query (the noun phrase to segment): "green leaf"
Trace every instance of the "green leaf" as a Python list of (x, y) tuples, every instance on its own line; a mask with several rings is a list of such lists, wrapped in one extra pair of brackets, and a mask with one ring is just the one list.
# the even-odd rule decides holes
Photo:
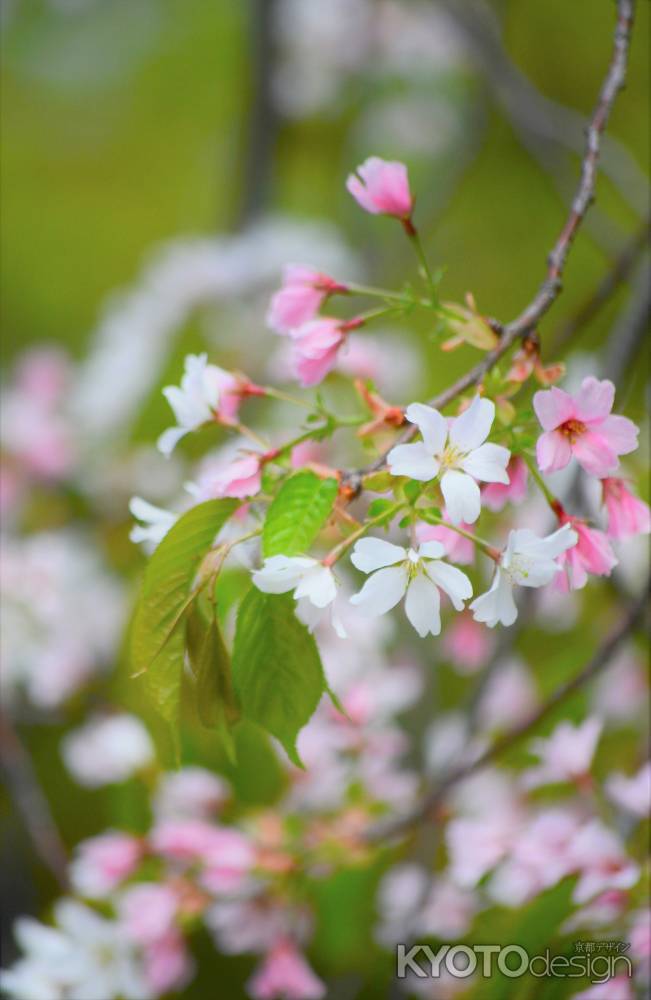
[(219, 624), (215, 617), (208, 622), (196, 605), (189, 614), (186, 629), (186, 639), (190, 663), (195, 679), (196, 704), (199, 718), (203, 725), (219, 732), (229, 759), (234, 762), (235, 752), (231, 729), (238, 716), (232, 682), (230, 656), (224, 643)]
[(178, 627), (192, 599), (192, 586), (202, 559), (222, 526), (238, 506), (238, 500), (218, 499), (199, 504), (179, 518), (157, 548), (147, 566), (131, 632), (131, 657), (135, 673), (144, 675), (144, 683), (161, 714), (171, 722), (177, 717), (185, 644), (183, 631)]
[(303, 766), (297, 754), (295, 744), (298, 733), (311, 717), (326, 687), (320, 656), (314, 639), (306, 627), (296, 618), (293, 598), (288, 595), (267, 595), (252, 587), (239, 608), (233, 654), (233, 681), (242, 715), (265, 728), (280, 741), (292, 761), (299, 766)]
[(331, 513), (338, 489), (338, 482), (334, 477), (322, 479), (309, 469), (297, 473), (286, 480), (269, 508), (262, 535), (262, 550), (265, 557), (282, 554), (291, 556), (306, 552)]

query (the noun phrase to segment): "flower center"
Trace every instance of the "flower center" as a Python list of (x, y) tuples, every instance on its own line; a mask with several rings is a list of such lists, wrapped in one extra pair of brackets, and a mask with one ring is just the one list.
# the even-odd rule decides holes
[(569, 440), (571, 444), (581, 435), (586, 431), (586, 426), (581, 420), (571, 419), (561, 425), (559, 429)]
[(457, 468), (464, 457), (464, 453), (456, 446), (448, 444), (445, 448), (442, 454), (437, 456), (442, 471)]

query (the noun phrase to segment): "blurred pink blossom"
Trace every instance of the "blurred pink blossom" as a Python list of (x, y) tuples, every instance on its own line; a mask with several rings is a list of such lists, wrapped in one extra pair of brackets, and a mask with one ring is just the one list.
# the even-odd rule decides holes
[(318, 1000), (325, 996), (326, 990), (324, 983), (317, 977), (293, 943), (286, 939), (280, 941), (265, 957), (264, 961), (248, 982), (247, 987), (254, 1000), (275, 1000), (280, 997), (286, 1000)]
[(651, 529), (651, 513), (649, 505), (629, 491), (624, 479), (609, 477), (602, 480), (602, 497), (607, 513), (607, 534), (610, 538), (619, 539), (640, 534), (648, 534)]
[(76, 849), (75, 855), (70, 867), (70, 879), (77, 892), (89, 898), (101, 898), (108, 895), (134, 872), (143, 854), (143, 843), (136, 838), (120, 832), (108, 832), (81, 842)]
[(554, 581), (556, 587), (564, 592), (570, 589), (581, 589), (586, 585), (589, 574), (601, 576), (609, 576), (618, 561), (605, 534), (598, 529), (589, 527), (587, 523), (579, 518), (562, 515), (560, 519), (561, 524), (569, 524), (578, 536), (578, 541), (573, 547), (562, 552), (558, 558), (558, 562), (562, 567)]
[(527, 492), (528, 469), (523, 459), (518, 456), (513, 456), (507, 466), (507, 473), (509, 477), (509, 484), (497, 483), (486, 483), (481, 487), (482, 503), (487, 509), (496, 512), (501, 511), (507, 503), (519, 504), (525, 499)]
[(314, 318), (320, 307), (328, 296), (336, 292), (346, 292), (347, 288), (327, 275), (306, 266), (288, 265), (284, 270), (282, 287), (273, 295), (267, 314), (266, 320), (269, 327), (279, 333), (284, 334), (301, 327)]
[(465, 612), (455, 616), (445, 631), (442, 640), (442, 647), (451, 664), (458, 673), (473, 673), (480, 669), (487, 661), (495, 648), (495, 644), (492, 633), (483, 625), (475, 621), (470, 613)]

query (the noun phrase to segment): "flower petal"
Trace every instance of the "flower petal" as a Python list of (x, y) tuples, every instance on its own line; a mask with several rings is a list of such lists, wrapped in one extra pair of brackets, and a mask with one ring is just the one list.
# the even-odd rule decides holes
[(618, 454), (627, 454), (635, 450), (638, 446), (638, 437), (639, 429), (632, 421), (622, 415), (610, 415), (599, 427), (598, 432), (606, 441), (609, 446)]
[(412, 403), (407, 407), (406, 416), (409, 421), (417, 426), (421, 433), (424, 442), (430, 453), (436, 455), (443, 451), (448, 434), (448, 421), (438, 410), (421, 403)]
[(485, 443), (468, 454), (461, 463), (461, 468), (467, 473), (475, 478), (485, 482), (509, 484), (510, 480), (506, 468), (510, 459), (510, 453), (508, 449), (497, 444)]
[(536, 392), (533, 398), (533, 407), (540, 423), (544, 430), (548, 431), (553, 430), (563, 423), (575, 417), (575, 404), (573, 398), (566, 392), (556, 387), (550, 389)]
[(498, 567), (490, 590), (475, 599), (470, 606), (475, 620), (483, 623), (492, 628), (500, 622), (506, 626), (513, 624), (517, 617), (517, 608), (513, 599), (512, 586), (506, 575), (501, 573)]
[(361, 614), (371, 617), (379, 616), (391, 609), (400, 601), (406, 590), (408, 581), (408, 574), (405, 566), (393, 566), (378, 570), (369, 577), (360, 591), (350, 598), (350, 602), (358, 607)]
[(407, 591), (405, 603), (405, 612), (408, 619), (421, 638), (423, 638), (429, 633), (436, 635), (440, 634), (441, 629), (440, 608), (440, 596), (436, 586), (425, 574), (419, 573), (409, 584)]
[(426, 563), (426, 572), (436, 585), (446, 592), (450, 598), (454, 607), (458, 611), (464, 610), (464, 600), (469, 600), (473, 594), (472, 584), (466, 574), (456, 567), (438, 560)]
[(591, 375), (583, 379), (581, 387), (575, 398), (575, 411), (577, 419), (588, 422), (604, 420), (610, 414), (614, 402), (615, 390), (614, 384), (608, 379), (600, 380)]
[(429, 452), (426, 445), (422, 442), (411, 444), (398, 445), (391, 450), (387, 457), (387, 463), (392, 476), (405, 476), (420, 481), (426, 482), (435, 478), (439, 470), (439, 463)]
[(466, 473), (455, 470), (446, 471), (441, 480), (441, 487), (450, 521), (457, 525), (463, 522), (470, 524), (474, 523), (480, 515), (481, 507), (480, 490), (476, 482)]
[(419, 545), (418, 552), (419, 559), (438, 559), (442, 557), (446, 554), (446, 547), (440, 542), (435, 539), (431, 539)]
[(476, 395), (471, 405), (458, 417), (453, 421), (449, 436), (452, 443), (465, 452), (478, 448), (487, 438), (493, 422), (495, 413), (495, 405), (492, 400), (486, 399)]
[(559, 470), (565, 467), (571, 459), (572, 449), (568, 438), (559, 431), (551, 430), (542, 434), (538, 439), (536, 446), (536, 455), (539, 468), (543, 472), (551, 472)]
[(157, 448), (164, 456), (169, 457), (179, 440), (188, 433), (188, 429), (180, 427), (171, 427), (161, 433), (157, 441)]
[(614, 471), (620, 464), (616, 453), (610, 446), (604, 436), (597, 432), (586, 431), (578, 436), (572, 445), (572, 452), (579, 463), (588, 474), (603, 477)]
[(375, 537), (368, 537), (358, 540), (355, 544), (351, 557), (351, 562), (356, 568), (365, 573), (370, 573), (378, 569), (403, 561), (407, 558), (407, 553), (404, 548)]
[(305, 574), (299, 582), (294, 593), (295, 599), (307, 598), (316, 608), (324, 608), (336, 598), (336, 583), (331, 569), (322, 565), (318, 565)]

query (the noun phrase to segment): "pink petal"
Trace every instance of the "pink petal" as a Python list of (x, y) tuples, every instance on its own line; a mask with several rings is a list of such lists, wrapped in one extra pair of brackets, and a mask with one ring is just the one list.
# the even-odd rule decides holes
[(372, 214), (379, 214), (380, 210), (359, 178), (352, 173), (347, 179), (346, 184), (347, 189), (362, 208)]
[(544, 472), (551, 472), (559, 470), (565, 467), (571, 459), (572, 451), (569, 441), (563, 434), (554, 430), (543, 433), (537, 441), (536, 452), (539, 468)]
[(588, 474), (600, 477), (606, 476), (618, 466), (617, 454), (612, 448), (603, 434), (586, 431), (578, 436), (571, 446), (572, 451), (577, 460)]
[(618, 455), (630, 453), (638, 447), (638, 435), (639, 431), (636, 425), (626, 417), (618, 415), (612, 415), (607, 417), (599, 427), (599, 434), (605, 439), (612, 450)]
[(615, 385), (609, 380), (599, 380), (593, 376), (584, 378), (580, 389), (576, 396), (576, 416), (579, 420), (590, 422), (604, 419), (611, 412), (615, 394)]
[(553, 430), (561, 424), (573, 418), (576, 414), (574, 401), (570, 395), (564, 391), (553, 386), (551, 389), (539, 391), (533, 396), (533, 403), (534, 409), (543, 429), (548, 431)]

